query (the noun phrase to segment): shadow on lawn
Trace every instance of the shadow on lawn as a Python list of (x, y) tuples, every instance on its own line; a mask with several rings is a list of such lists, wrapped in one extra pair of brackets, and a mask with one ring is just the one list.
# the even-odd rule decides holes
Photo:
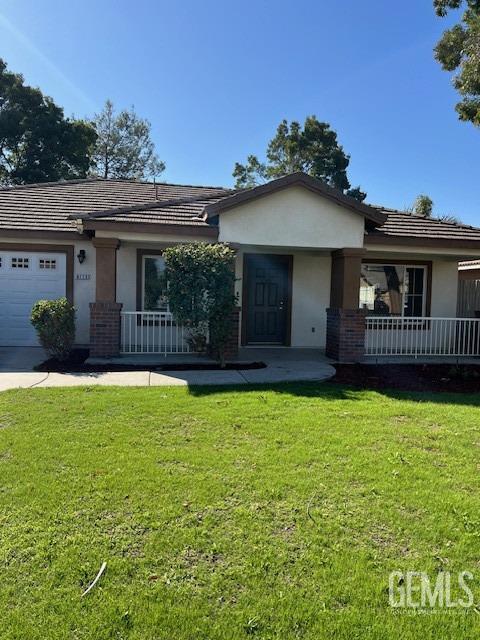
[(364, 393), (374, 393), (380, 396), (384, 396), (390, 399), (407, 400), (420, 403), (431, 402), (439, 404), (451, 404), (480, 407), (480, 393), (458, 393), (438, 392), (404, 391), (393, 389), (373, 389), (356, 387), (332, 382), (287, 382), (281, 383), (238, 385), (206, 386), (189, 386), (189, 394), (196, 397), (202, 397), (217, 394), (235, 392), (257, 393), (272, 392), (306, 398), (315, 398), (334, 401), (343, 400), (361, 400), (365, 399)]

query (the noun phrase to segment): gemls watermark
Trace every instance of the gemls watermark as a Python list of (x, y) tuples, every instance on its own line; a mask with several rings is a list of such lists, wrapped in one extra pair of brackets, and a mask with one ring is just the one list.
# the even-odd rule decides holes
[(433, 577), (425, 572), (413, 571), (392, 571), (389, 576), (389, 603), (391, 607), (396, 609), (413, 610), (455, 609), (464, 610), (474, 606), (474, 596), (471, 586), (475, 576), (469, 571), (462, 571), (455, 574), (447, 571), (441, 571)]

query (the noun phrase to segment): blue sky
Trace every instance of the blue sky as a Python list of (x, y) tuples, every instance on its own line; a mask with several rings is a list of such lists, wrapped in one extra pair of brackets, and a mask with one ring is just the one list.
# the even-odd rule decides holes
[(368, 201), (400, 208), (409, 205), (420, 192), (432, 196), (437, 213), (454, 213), (467, 223), (480, 225), (480, 188), (479, 169), (480, 131), (458, 121), (454, 108), (457, 97), (449, 77), (433, 59), (432, 48), (449, 22), (435, 17), (431, 1), (407, 0), (397, 3), (380, 0), (295, 0), (194, 1), (132, 0), (0, 0), (0, 54), (14, 71), (22, 72), (28, 83), (38, 86), (63, 106), (68, 115), (84, 116), (100, 110), (106, 98), (111, 98), (118, 108), (134, 105), (139, 114), (151, 120), (154, 142), (167, 167), (162, 180), (198, 184), (231, 185), (234, 161), (243, 161), (250, 152), (261, 155), (282, 118), (302, 120), (310, 113), (331, 124), (351, 159), (349, 175), (353, 185), (360, 184), (368, 193)]

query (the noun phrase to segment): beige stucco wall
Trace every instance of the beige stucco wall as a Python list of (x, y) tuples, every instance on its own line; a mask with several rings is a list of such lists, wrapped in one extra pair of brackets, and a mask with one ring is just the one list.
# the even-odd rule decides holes
[(123, 310), (128, 311), (136, 311), (136, 267), (137, 245), (134, 245), (122, 243), (117, 251), (117, 301), (123, 304)]
[[(10, 243), (39, 245), (38, 244), (46, 245), (50, 244), (59, 245), (69, 245), (74, 247), (73, 301), (76, 308), (76, 343), (80, 345), (87, 345), (89, 342), (89, 303), (95, 300), (95, 250), (90, 241), (77, 241), (58, 239), (54, 237), (45, 239), (36, 239), (21, 237), (14, 238), (10, 237), (6, 238), (2, 236), (0, 238), (1, 242)], [(80, 249), (84, 249), (86, 253), (86, 260), (81, 266), (76, 257)], [(85, 280), (77, 278), (82, 274), (91, 277)]]
[[(326, 310), (329, 306), (330, 290), (331, 256), (305, 251), (288, 252), (293, 256), (292, 291), (292, 318), (291, 347), (306, 347), (324, 348), (326, 336)], [(281, 251), (252, 249), (248, 247), (238, 249), (236, 263), (236, 290), (240, 307), (242, 303), (243, 267), (244, 253), (286, 253)]]
[(432, 285), (431, 308), (431, 316), (446, 317), (456, 317), (457, 305), (458, 275), (458, 264), (456, 261), (436, 259), (432, 261)]
[(326, 336), (326, 310), (329, 306), (330, 292), (331, 257), (304, 254), (299, 252), (294, 255), (293, 266), (292, 307), (292, 346), (299, 347), (316, 347), (325, 348)]
[(274, 247), (332, 248), (355, 247), (363, 247), (364, 221), (363, 217), (340, 206), (300, 186), (293, 186), (240, 205), (221, 214), (219, 222), (219, 241)]

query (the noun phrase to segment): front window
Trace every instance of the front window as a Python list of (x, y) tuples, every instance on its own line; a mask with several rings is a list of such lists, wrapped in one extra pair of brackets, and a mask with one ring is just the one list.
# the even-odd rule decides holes
[(395, 316), (414, 317), (425, 316), (426, 310), (426, 274), (427, 270), (425, 266), (377, 264), (362, 264), (360, 286), (360, 307), (368, 310), (369, 314), (384, 316), (390, 315)]
[(165, 312), (169, 311), (166, 295), (167, 284), (164, 276), (165, 264), (163, 257), (159, 256), (152, 256), (144, 255), (142, 262), (142, 311), (158, 311)]

